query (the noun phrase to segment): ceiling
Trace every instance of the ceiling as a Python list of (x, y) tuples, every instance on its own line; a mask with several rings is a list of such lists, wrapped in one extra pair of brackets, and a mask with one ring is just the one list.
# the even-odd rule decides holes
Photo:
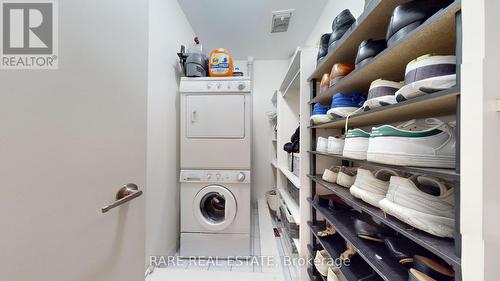
[[(245, 59), (249, 56), (259, 59), (286, 59), (292, 55), (297, 46), (303, 45), (315, 25), (327, 0), (315, 0), (311, 1), (297, 0), (178, 0), (179, 3), (200, 40), (203, 45), (204, 51), (208, 53), (211, 49), (220, 48), (227, 48), (235, 59)], [(294, 9), (288, 32), (271, 34), (272, 11)]]

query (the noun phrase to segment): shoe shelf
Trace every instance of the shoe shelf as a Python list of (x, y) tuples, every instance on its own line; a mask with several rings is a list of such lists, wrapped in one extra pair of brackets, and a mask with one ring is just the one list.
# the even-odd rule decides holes
[[(348, 120), (348, 127), (360, 127), (377, 124), (384, 124), (410, 120), (417, 118), (435, 117), (453, 114), (456, 112), (456, 98), (460, 93), (458, 87), (454, 87), (449, 89), (411, 99), (391, 105), (380, 107), (353, 115)], [(344, 128), (347, 121), (347, 118), (339, 118), (326, 123), (316, 125), (312, 125), (308, 128), (327, 129), (337, 129)]]
[(286, 206), (294, 220), (294, 222), (298, 225), (300, 225), (300, 214), (299, 207), (298, 205), (287, 191), (281, 188), (277, 189), (281, 196)]
[[(381, 210), (368, 204), (361, 200), (356, 198), (350, 194), (349, 190), (336, 184), (330, 183), (323, 180), (318, 176), (312, 176), (308, 176), (314, 181), (337, 195), (347, 204), (351, 206), (355, 210), (364, 212), (373, 217), (377, 221), (384, 223), (387, 226), (421, 246), (430, 252), (438, 256), (454, 267), (460, 266), (461, 260), (456, 254), (454, 240), (446, 238), (441, 238), (424, 232), (414, 228), (407, 224), (387, 215)], [(323, 208), (323, 212), (328, 212), (328, 208)]]
[[(344, 239), (352, 244), (357, 251), (357, 254), (365, 260), (367, 264), (373, 268), (383, 280), (389, 281), (400, 280), (407, 280), (408, 276), (407, 269), (391, 257), (383, 243), (363, 240), (356, 235), (354, 228), (354, 221), (360, 215), (356, 210), (348, 211), (334, 211), (328, 208), (323, 207), (319, 205), (310, 198), (308, 200), (311, 204), (313, 208), (325, 217), (326, 221), (331, 224)], [(356, 270), (353, 265), (353, 270)]]
[[(308, 222), (308, 225), (312, 233), (318, 242), (322, 249), (324, 249), (333, 260), (338, 259), (342, 253), (346, 250), (346, 242), (340, 235), (336, 234), (332, 236), (326, 237), (318, 237), (317, 234), (320, 230), (321, 231), (325, 229), (313, 224), (312, 222)], [(374, 270), (358, 255), (351, 257), (350, 260), (349, 265), (340, 267), (340, 271), (347, 281), (356, 281), (371, 274)], [(316, 253), (312, 245), (308, 245), (308, 249), (312, 257), (314, 258)], [(318, 271), (317, 275), (326, 280)]]
[(280, 167), (280, 170), (291, 183), (298, 188), (300, 188), (301, 184), (300, 183), (300, 179), (285, 167)]
[(430, 168), (412, 167), (398, 166), (371, 162), (364, 160), (360, 160), (348, 158), (338, 154), (334, 154), (326, 153), (315, 151), (310, 151), (309, 153), (322, 156), (335, 158), (339, 160), (347, 161), (357, 163), (360, 167), (375, 168), (387, 168), (400, 171), (405, 172), (416, 174), (423, 174), (437, 177), (445, 179), (452, 181), (457, 181), (460, 179), (460, 175), (455, 169), (437, 168)]
[(301, 54), (301, 49), (297, 48), (294, 54), (291, 59), (288, 69), (284, 77), (279, 90), (283, 97), (285, 97), (290, 89), (298, 90), (300, 86), (300, 72), (301, 64), (300, 66)]
[(334, 63), (345, 62), (354, 62), (359, 44), (364, 40), (371, 38), (381, 38), (385, 37), (392, 13), (395, 7), (407, 1), (403, 0), (372, 0), (353, 26), (349, 31), (347, 31), (337, 44), (337, 47), (325, 57), (323, 61), (319, 64), (314, 72), (310, 75), (309, 80), (315, 79), (319, 80), (323, 74), (327, 72), (329, 73)]
[[(446, 8), (438, 12), (394, 46), (386, 49), (379, 54), (370, 62), (363, 67), (357, 68), (324, 93), (311, 99), (309, 103), (316, 103), (329, 104), (333, 95), (339, 92), (348, 93), (354, 91), (367, 92), (372, 81), (381, 78), (393, 81), (400, 81), (404, 80), (404, 74), (407, 63), (420, 56), (431, 53), (438, 54), (455, 54), (456, 42), (456, 27), (455, 20), (456, 12), (461, 9), (461, 2), (457, 0)], [(354, 59), (347, 61), (336, 61), (334, 62), (353, 63)], [(368, 39), (373, 37), (371, 33), (366, 35), (363, 39)], [(357, 47), (349, 46), (352, 52), (357, 51)], [(330, 72), (326, 66), (322, 73)], [(370, 26), (366, 26), (367, 30), (371, 30)], [(314, 75), (314, 80), (320, 76)]]

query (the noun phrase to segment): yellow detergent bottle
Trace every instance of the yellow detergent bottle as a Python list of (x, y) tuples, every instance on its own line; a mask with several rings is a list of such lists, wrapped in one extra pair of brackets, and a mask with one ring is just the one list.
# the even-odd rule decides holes
[(222, 77), (233, 76), (233, 63), (232, 58), (229, 52), (225, 49), (215, 49), (210, 52), (209, 57), (209, 76), (214, 77)]

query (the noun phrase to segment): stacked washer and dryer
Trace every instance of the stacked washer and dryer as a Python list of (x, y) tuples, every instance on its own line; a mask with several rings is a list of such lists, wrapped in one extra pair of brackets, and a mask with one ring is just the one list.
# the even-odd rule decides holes
[(251, 256), (251, 187), (251, 80), (247, 77), (207, 78), (181, 78), (180, 88), (181, 98), (181, 170), (180, 174), (181, 190), (181, 216), (180, 255), (184, 257), (215, 257), (224, 258), (232, 256)]

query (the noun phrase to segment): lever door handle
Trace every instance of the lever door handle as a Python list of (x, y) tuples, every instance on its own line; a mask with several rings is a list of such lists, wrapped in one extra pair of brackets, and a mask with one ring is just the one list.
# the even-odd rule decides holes
[(139, 190), (137, 185), (132, 183), (130, 183), (125, 185), (119, 189), (116, 195), (116, 201), (108, 205), (101, 208), (102, 213), (105, 213), (112, 209), (132, 200), (142, 195), (144, 193), (140, 190)]

